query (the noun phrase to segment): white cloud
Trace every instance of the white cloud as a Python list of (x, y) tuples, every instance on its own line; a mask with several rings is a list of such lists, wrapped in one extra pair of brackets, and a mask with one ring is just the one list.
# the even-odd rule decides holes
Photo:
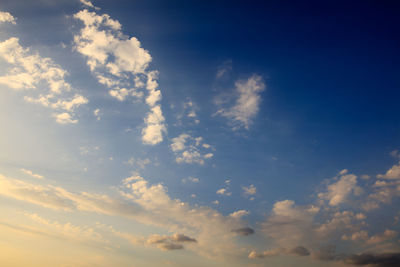
[(396, 164), (398, 165), (394, 165), (384, 174), (379, 174), (378, 173), (377, 178), (384, 179), (400, 179), (400, 163)]
[(16, 24), (16, 20), (15, 17), (14, 17), (8, 12), (6, 12), (0, 11), (0, 23), (3, 22), (9, 22), (13, 24)]
[(52, 236), (72, 241), (77, 241), (81, 243), (85, 243), (90, 244), (92, 243), (97, 244), (101, 244), (104, 248), (109, 248), (110, 242), (107, 240), (98, 232), (92, 227), (75, 225), (69, 222), (65, 223), (61, 223), (57, 221), (51, 221), (42, 217), (35, 213), (31, 213), (25, 212), (24, 215), (29, 218), (40, 226), (37, 228), (33, 228), (30, 226), (30, 230), (36, 230), (35, 232), (46, 234), (46, 236)]
[(217, 190), (216, 193), (221, 195), (230, 196), (231, 196), (232, 193), (225, 188), (220, 188), (222, 189)]
[(145, 119), (146, 126), (142, 131), (142, 141), (146, 144), (154, 145), (159, 143), (163, 141), (163, 133), (167, 132), (164, 122), (165, 120), (162, 114), (161, 108), (159, 105), (152, 107), (150, 112), (146, 114), (148, 115)]
[(24, 98), (27, 102), (39, 104), (57, 111), (54, 116), (59, 123), (75, 123), (79, 120), (73, 118), (75, 114), (75, 109), (80, 106), (88, 103), (87, 98), (75, 92), (71, 85), (65, 81), (66, 71), (56, 64), (49, 58), (42, 58), (39, 54), (31, 52), (29, 48), (23, 48), (19, 43), (19, 38), (13, 37), (0, 43), (0, 58), (4, 60), (12, 67), (6, 75), (0, 77), (0, 83), (16, 90), (24, 90), (27, 94)]
[(355, 191), (357, 183), (357, 176), (351, 174), (347, 174), (347, 170), (344, 170), (339, 173), (339, 179), (337, 182), (330, 184), (327, 188), (327, 192), (318, 194), (319, 198), (324, 199), (328, 201), (329, 205), (336, 206), (345, 202), (351, 194)]
[(99, 10), (100, 8), (94, 6), (91, 1), (87, 0), (80, 0), (81, 3), (85, 6), (91, 8), (95, 8), (93, 9)]
[(243, 218), (241, 217), (246, 216), (250, 214), (250, 212), (246, 210), (239, 210), (234, 212), (228, 215), (233, 218), (238, 219)]
[(242, 187), (243, 191), (245, 195), (255, 195), (256, 193), (256, 188), (252, 183), (251, 185), (247, 187), (245, 186)]
[(259, 110), (259, 106), (261, 102), (261, 98), (260, 93), (265, 90), (265, 85), (263, 81), (261, 76), (253, 75), (249, 79), (245, 80), (238, 80), (235, 84), (235, 89), (234, 96), (236, 100), (235, 104), (230, 107), (222, 107), (216, 113), (221, 115), (230, 119), (234, 129), (242, 127), (248, 130), (254, 118), (257, 114)]
[(35, 178), (39, 179), (43, 179), (44, 177), (44, 176), (37, 174), (33, 173), (31, 170), (23, 169), (24, 168), (20, 169), (20, 171)]
[(183, 133), (177, 137), (172, 138), (172, 142), (170, 146), (171, 149), (174, 153), (176, 157), (176, 163), (189, 163), (187, 164), (196, 163), (203, 165), (205, 161), (203, 160), (212, 158), (214, 156), (213, 153), (206, 153), (201, 150), (205, 147), (202, 146), (203, 138), (201, 137), (194, 138), (188, 134)]
[(56, 114), (52, 115), (56, 118), (56, 122), (60, 124), (73, 124), (78, 122), (78, 120), (74, 119), (72, 119), (71, 115), (69, 113), (63, 112), (65, 113)]
[(159, 103), (162, 97), (161, 92), (158, 88), (158, 72), (153, 70), (149, 72), (148, 67), (152, 59), (148, 51), (141, 47), (141, 44), (137, 38), (125, 36), (121, 30), (122, 26), (117, 20), (113, 20), (108, 14), (99, 15), (94, 12), (90, 12), (87, 10), (82, 10), (74, 15), (75, 18), (83, 22), (84, 26), (79, 33), (74, 36), (74, 41), (76, 46), (76, 50), (87, 58), (87, 63), (90, 69), (99, 82), (103, 84), (109, 88), (109, 94), (120, 101), (126, 100), (129, 96), (142, 98), (144, 89), (148, 92), (145, 100), (150, 109), (144, 119), (145, 127), (141, 130), (143, 144), (155, 145), (163, 141), (163, 135), (166, 131), (165, 120)]
[(275, 241), (280, 246), (287, 247), (303, 245), (310, 245), (316, 238), (314, 231), (315, 227), (314, 220), (315, 213), (309, 209), (309, 208), (295, 205), (294, 201), (290, 200), (283, 200), (275, 203), (271, 214), (262, 225), (262, 232)]
[(99, 110), (98, 108), (94, 110), (93, 113), (97, 120), (100, 120), (101, 119), (100, 112), (100, 108)]

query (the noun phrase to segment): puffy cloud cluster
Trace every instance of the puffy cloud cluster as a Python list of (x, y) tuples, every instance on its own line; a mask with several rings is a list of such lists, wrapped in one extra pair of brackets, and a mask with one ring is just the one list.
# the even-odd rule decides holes
[(327, 192), (319, 194), (319, 197), (328, 201), (329, 205), (336, 206), (345, 202), (351, 195), (356, 189), (357, 181), (357, 176), (347, 173), (347, 170), (342, 170), (337, 177), (338, 181), (329, 185), (327, 188)]
[(0, 23), (5, 22), (9, 22), (13, 24), (16, 24), (16, 20), (14, 16), (13, 16), (8, 12), (4, 12), (0, 10)]
[(20, 45), (18, 38), (12, 37), (5, 41), (0, 43), (0, 58), (8, 63), (11, 67), (6, 75), (0, 77), (0, 83), (16, 90), (23, 90), (27, 92), (24, 98), (27, 102), (36, 103), (55, 110), (54, 116), (57, 122), (62, 124), (71, 123), (76, 123), (78, 120), (74, 118), (76, 109), (80, 106), (88, 103), (88, 99), (77, 93), (65, 79), (67, 72), (58, 65), (54, 63), (52, 59), (42, 57), (37, 53), (31, 52), (29, 48), (25, 48)]
[(165, 119), (162, 113), (160, 104), (161, 96), (161, 91), (157, 89), (158, 85), (157, 79), (158, 71), (149, 71), (148, 68), (152, 58), (148, 51), (141, 47), (140, 41), (134, 37), (129, 38), (123, 34), (121, 30), (122, 26), (118, 21), (113, 19), (107, 14), (99, 15), (86, 9), (80, 11), (74, 15), (74, 18), (80, 20), (84, 26), (74, 37), (75, 46), (77, 51), (86, 57), (88, 66), (99, 82), (109, 88), (109, 94), (118, 100), (123, 101), (129, 96), (142, 98), (144, 89), (148, 93), (145, 100), (150, 109), (144, 120), (146, 126), (142, 130), (142, 141), (146, 144), (154, 145), (163, 141), (163, 133), (166, 132)]
[(216, 113), (231, 120), (234, 130), (242, 127), (248, 130), (258, 112), (261, 101), (261, 93), (266, 88), (261, 76), (255, 74), (246, 80), (240, 80), (236, 81), (235, 85), (234, 98), (236, 99), (234, 104), (227, 107), (224, 104), (225, 101), (217, 100), (217, 105), (220, 106), (224, 105), (225, 106), (220, 108)]
[(171, 149), (174, 153), (176, 157), (176, 163), (186, 163), (190, 164), (195, 163), (203, 165), (205, 159), (209, 159), (213, 157), (213, 153), (208, 152), (201, 152), (208, 149), (212, 146), (207, 144), (203, 143), (203, 137), (197, 137), (195, 138), (185, 133), (183, 133), (177, 137), (172, 138), (172, 142), (170, 146)]

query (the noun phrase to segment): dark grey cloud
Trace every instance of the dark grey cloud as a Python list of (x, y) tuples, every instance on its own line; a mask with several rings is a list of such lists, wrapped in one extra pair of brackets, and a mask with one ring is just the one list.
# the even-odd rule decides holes
[(253, 234), (254, 234), (255, 231), (252, 228), (248, 227), (243, 227), (245, 228), (234, 229), (231, 231), (239, 235), (243, 236), (247, 236)]
[(376, 267), (399, 267), (400, 265), (400, 253), (387, 253), (377, 254), (363, 253), (361, 254), (348, 256), (345, 261), (347, 263), (360, 266), (369, 265)]
[(171, 237), (171, 238), (173, 241), (180, 242), (197, 242), (197, 240), (188, 236), (181, 234), (176, 234)]
[(172, 243), (163, 243), (159, 245), (162, 250), (177, 250), (185, 248), (180, 244)]
[(299, 247), (296, 247), (290, 250), (290, 254), (292, 254), (298, 256), (306, 256), (310, 255), (310, 253), (308, 249), (302, 246), (297, 246)]

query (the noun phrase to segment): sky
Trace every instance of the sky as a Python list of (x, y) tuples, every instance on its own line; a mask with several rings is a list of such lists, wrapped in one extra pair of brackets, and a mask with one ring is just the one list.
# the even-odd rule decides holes
[(400, 123), (399, 109), (400, 85), (400, 37), (398, 33), (400, 4), (395, 1), (215, 1), (42, 0), (22, 1), (1, 0), (0, 5), (0, 250), (0, 266), (109, 266), (138, 267), (169, 266), (254, 267), (321, 266), (336, 267), (357, 266), (390, 267), (400, 265)]

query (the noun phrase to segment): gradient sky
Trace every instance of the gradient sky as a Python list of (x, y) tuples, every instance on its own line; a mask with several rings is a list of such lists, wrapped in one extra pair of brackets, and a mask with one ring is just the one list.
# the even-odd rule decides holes
[(0, 266), (118, 266), (137, 267), (170, 266), (250, 266), (364, 266), (387, 267), (400, 265), (400, 104), (400, 34), (400, 3), (393, 1), (137, 1), (42, 0), (21, 1), (1, 0), (0, 6)]

